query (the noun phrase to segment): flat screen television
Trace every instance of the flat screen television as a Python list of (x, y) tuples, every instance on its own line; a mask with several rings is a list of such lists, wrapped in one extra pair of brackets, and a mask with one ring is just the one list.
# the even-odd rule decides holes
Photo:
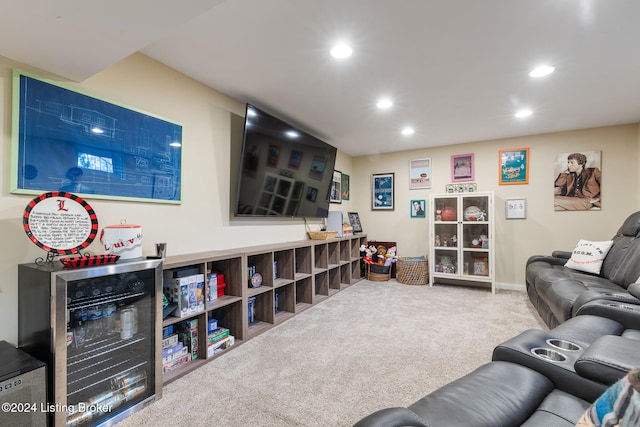
[(337, 149), (329, 144), (248, 103), (246, 109), (241, 160), (239, 171), (237, 195), (234, 213), (236, 217), (274, 217), (327, 218), (329, 208), (329, 196), (335, 164)]

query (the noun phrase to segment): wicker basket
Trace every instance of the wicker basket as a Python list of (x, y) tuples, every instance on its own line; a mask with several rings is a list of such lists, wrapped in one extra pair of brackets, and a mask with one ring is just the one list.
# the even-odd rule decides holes
[(380, 273), (372, 272), (371, 269), (371, 264), (366, 264), (366, 279), (372, 281), (378, 281), (378, 282), (390, 280), (391, 276), (391, 268), (387, 268), (387, 273)]
[(327, 240), (335, 238), (338, 232), (336, 231), (307, 231), (307, 233), (310, 239), (315, 240)]
[(423, 258), (399, 257), (397, 261), (397, 281), (400, 283), (410, 285), (428, 285), (429, 281), (428, 268), (428, 262), (427, 257)]

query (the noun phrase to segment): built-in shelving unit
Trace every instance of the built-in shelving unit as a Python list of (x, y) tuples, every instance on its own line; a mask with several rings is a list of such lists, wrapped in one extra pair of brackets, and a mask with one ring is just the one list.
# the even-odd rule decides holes
[[(224, 294), (206, 304), (205, 310), (183, 318), (170, 316), (163, 320), (162, 327), (178, 324), (186, 320), (197, 319), (198, 331), (198, 358), (174, 370), (163, 375), (163, 383), (167, 384), (252, 338), (289, 319), (362, 279), (360, 265), (361, 261), (359, 247), (367, 242), (366, 235), (359, 235), (327, 240), (308, 240), (235, 249), (227, 251), (216, 251), (167, 257), (162, 265), (165, 272), (188, 267), (208, 277), (208, 273), (215, 272), (224, 276)], [(229, 333), (235, 337), (235, 345), (211, 356), (207, 355), (207, 326), (209, 319), (216, 319), (219, 326), (229, 329)], [(263, 281), (258, 288), (251, 284), (250, 272), (259, 272)], [(204, 293), (208, 296), (211, 284), (206, 281)]]

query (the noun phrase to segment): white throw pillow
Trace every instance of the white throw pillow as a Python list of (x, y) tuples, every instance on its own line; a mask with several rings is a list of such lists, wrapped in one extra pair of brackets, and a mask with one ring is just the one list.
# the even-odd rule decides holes
[(565, 266), (572, 269), (595, 274), (599, 274), (602, 266), (603, 261), (610, 249), (614, 241), (605, 241), (595, 242), (581, 239), (578, 243), (573, 251), (570, 259), (565, 264)]

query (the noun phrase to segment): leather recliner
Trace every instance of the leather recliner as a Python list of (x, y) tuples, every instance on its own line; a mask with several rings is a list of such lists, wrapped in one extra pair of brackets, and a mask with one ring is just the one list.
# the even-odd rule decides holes
[[(581, 307), (593, 301), (614, 301), (622, 304), (638, 306), (638, 313), (640, 319), (640, 307), (638, 299), (629, 294), (629, 285), (637, 281), (640, 276), (640, 212), (636, 212), (627, 218), (612, 239), (613, 244), (604, 259), (599, 275), (577, 271), (564, 266), (572, 253), (564, 251), (556, 251), (550, 256), (533, 256), (528, 259), (526, 266), (526, 288), (530, 300), (547, 325), (552, 328), (581, 313)], [(608, 316), (619, 321), (625, 321), (620, 317), (626, 312), (618, 307), (600, 303), (600, 311), (612, 311)], [(634, 328), (640, 329), (640, 324)]]
[(366, 416), (354, 425), (354, 427), (442, 427), (446, 426), (467, 427), (514, 427), (518, 426), (537, 427), (573, 427), (591, 403), (556, 388), (553, 382), (544, 375), (526, 367), (511, 362), (495, 361), (481, 366), (472, 372), (427, 395), (408, 407), (396, 407), (383, 409)]

